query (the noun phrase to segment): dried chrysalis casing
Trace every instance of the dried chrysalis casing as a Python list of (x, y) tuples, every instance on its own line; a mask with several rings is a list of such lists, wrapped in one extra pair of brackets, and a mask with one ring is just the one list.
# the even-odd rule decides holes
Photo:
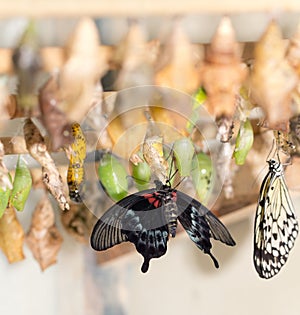
[(72, 142), (73, 138), (71, 130), (71, 125), (68, 121), (65, 113), (60, 110), (59, 105), (62, 101), (59, 90), (58, 78), (56, 74), (53, 74), (50, 78), (40, 90), (39, 95), (39, 103), (41, 114), (41, 120), (43, 124), (48, 132), (51, 140), (52, 149), (57, 150), (62, 147), (68, 145)]
[(142, 146), (143, 157), (150, 167), (152, 174), (163, 183), (165, 183), (168, 177), (168, 171), (169, 167), (168, 162), (164, 159), (163, 140), (160, 130), (156, 123), (152, 118), (148, 112), (145, 112), (146, 117), (148, 120), (148, 124), (146, 134)]
[(41, 81), (42, 77), (42, 70), (41, 72), (42, 65), (39, 48), (37, 29), (34, 21), (29, 21), (17, 47), (14, 50), (12, 58), (15, 72), (18, 77), (18, 91), (17, 98), (18, 114), (26, 116), (37, 116), (39, 113), (36, 96), (36, 92)]
[(197, 60), (195, 57), (195, 50), (183, 30), (180, 21), (175, 21), (173, 29), (165, 45), (163, 50), (158, 58), (158, 64), (157, 66), (158, 70), (155, 75), (155, 83), (160, 86), (166, 86), (187, 93), (192, 93), (199, 87), (200, 81), (199, 72), (196, 68)]
[(72, 122), (76, 121), (80, 122), (91, 107), (91, 101), (94, 95), (96, 84), (99, 84), (100, 77), (107, 71), (107, 65), (104, 54), (99, 54), (99, 45), (100, 43), (98, 30), (93, 20), (90, 18), (85, 17), (80, 20), (70, 40), (67, 50), (67, 59), (61, 70), (60, 81), (60, 93), (63, 101), (58, 104), (60, 110), (65, 113), (68, 121), (72, 123)]
[(257, 105), (261, 106), (265, 112), (266, 118), (265, 126), (269, 128), (284, 131), (288, 131), (289, 127), (289, 120), (292, 116), (291, 105), (291, 95), (297, 84), (298, 80), (297, 75), (285, 57), (286, 47), (282, 39), (281, 32), (276, 22), (272, 21), (255, 47), (254, 54), (254, 64), (250, 79), (250, 84), (251, 98), (255, 101)]
[[(15, 83), (13, 79), (13, 77), (6, 75), (1, 75), (0, 78), (0, 109), (1, 115), (0, 120), (6, 120), (10, 119), (14, 117), (16, 113), (16, 100), (15, 95), (12, 95), (12, 90), (14, 87)], [(0, 57), (1, 59), (1, 54)], [(0, 128), (1, 130), (1, 125)]]
[(288, 61), (296, 71), (299, 76), (300, 72), (300, 23), (297, 28), (296, 32), (290, 40), (288, 45), (286, 53), (286, 57)]
[(51, 204), (47, 196), (44, 196), (37, 205), (35, 210), (32, 216), (32, 220), (30, 229), (26, 236), (26, 242), (32, 252), (34, 257), (38, 262), (42, 270), (43, 271), (51, 265), (56, 263), (58, 251), (60, 250), (63, 239), (61, 235), (55, 225), (55, 219), (54, 212), (52, 208)]
[(293, 68), (298, 76), (298, 80), (297, 85), (293, 93), (292, 97), (297, 107), (295, 111), (298, 113), (300, 112), (300, 84), (299, 80), (300, 76), (300, 22), (295, 33), (289, 42), (286, 53), (286, 58), (289, 63)]
[(222, 117), (222, 116), (232, 118), (236, 109), (236, 97), (238, 94), (241, 84), (246, 77), (247, 73), (247, 70), (245, 66), (241, 64), (240, 55), (235, 37), (235, 33), (230, 20), (228, 17), (224, 17), (221, 21), (211, 43), (206, 50), (204, 63), (200, 71), (201, 73), (201, 82), (207, 94), (206, 106), (210, 114), (217, 118)]
[(7, 207), (0, 221), (0, 247), (10, 263), (14, 263), (24, 259), (25, 257), (23, 251), (24, 236), (24, 232), (22, 227), (17, 218), (15, 211), (13, 207)]
[(52, 158), (47, 149), (46, 145), (42, 136), (40, 132), (31, 119), (26, 119), (23, 130), (27, 148), (32, 157), (40, 163), (42, 167), (42, 175), (43, 181), (46, 186), (48, 190), (58, 202), (59, 206), (62, 210), (69, 210), (70, 206), (65, 195), (62, 179), (58, 171)]
[(106, 128), (113, 142), (118, 142), (118, 139), (133, 126), (146, 121), (143, 107), (150, 98), (153, 91), (153, 68), (151, 56), (150, 56), (145, 34), (142, 28), (137, 22), (133, 22), (130, 26), (128, 33), (116, 51), (116, 55), (112, 58), (116, 58), (118, 63), (122, 60), (120, 67), (121, 67), (115, 85), (115, 87), (118, 91), (115, 102), (114, 110), (111, 117), (115, 117)]

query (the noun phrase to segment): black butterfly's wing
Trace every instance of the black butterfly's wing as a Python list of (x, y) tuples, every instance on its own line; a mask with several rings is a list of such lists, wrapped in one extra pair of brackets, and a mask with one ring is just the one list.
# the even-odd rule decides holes
[(158, 258), (165, 254), (167, 249), (168, 233), (168, 229), (160, 205), (160, 201), (155, 203), (151, 202), (155, 197), (154, 193), (155, 189), (151, 189), (127, 196), (107, 210), (105, 214), (98, 220), (92, 232), (91, 239), (91, 246), (96, 250), (104, 250), (122, 242), (127, 241), (131, 242), (135, 245), (136, 249), (144, 258), (144, 262), (141, 269), (145, 273), (149, 267), (149, 263), (152, 258)]
[(191, 239), (196, 245), (198, 248), (211, 257), (217, 269), (219, 266), (217, 261), (211, 252), (212, 245), (210, 241), (211, 237), (224, 243), (231, 246), (235, 246), (235, 241), (234, 241), (226, 227), (219, 221), (217, 217), (199, 202), (182, 192), (177, 191), (177, 203), (178, 209), (180, 213), (178, 219), (184, 228)]

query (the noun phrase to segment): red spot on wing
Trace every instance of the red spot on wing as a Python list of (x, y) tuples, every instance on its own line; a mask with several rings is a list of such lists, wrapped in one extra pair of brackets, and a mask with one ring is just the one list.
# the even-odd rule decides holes
[(161, 203), (161, 200), (157, 197), (159, 196), (155, 193), (151, 194), (146, 194), (142, 196), (147, 199), (149, 203), (153, 205), (156, 208), (160, 207)]
[(174, 191), (170, 194), (172, 194), (172, 200), (176, 202), (177, 198), (177, 194), (176, 191)]

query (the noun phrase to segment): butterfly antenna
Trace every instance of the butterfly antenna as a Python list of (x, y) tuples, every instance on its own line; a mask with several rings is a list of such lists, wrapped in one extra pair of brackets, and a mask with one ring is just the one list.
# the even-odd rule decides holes
[[(271, 148), (269, 152), (267, 157), (266, 161), (267, 163), (274, 149), (275, 145), (275, 143), (276, 139), (273, 139)], [(275, 151), (274, 153), (273, 157), (275, 155)]]
[[(186, 178), (187, 177), (183, 177), (173, 188), (174, 189), (176, 189)], [(175, 174), (176, 174), (178, 170), (177, 170)]]

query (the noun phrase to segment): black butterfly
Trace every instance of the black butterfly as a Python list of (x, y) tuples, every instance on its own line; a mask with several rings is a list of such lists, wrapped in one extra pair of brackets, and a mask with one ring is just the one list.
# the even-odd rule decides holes
[(98, 221), (94, 227), (91, 236), (91, 245), (93, 249), (100, 251), (107, 249), (119, 243), (127, 241), (132, 242), (135, 246), (137, 251), (144, 257), (144, 262), (140, 270), (144, 273), (148, 271), (150, 259), (162, 257), (166, 252), (169, 233), (173, 238), (176, 234), (177, 222), (177, 218), (181, 224), (197, 247), (206, 254), (210, 255), (217, 269), (219, 264), (211, 252), (212, 245), (209, 238), (213, 238), (231, 246), (235, 246), (235, 242), (226, 228), (218, 219), (217, 217), (199, 202), (182, 192), (172, 188), (169, 182), (164, 185), (160, 182), (156, 180), (156, 188), (142, 191), (128, 196), (118, 202), (110, 208), (107, 211)]

